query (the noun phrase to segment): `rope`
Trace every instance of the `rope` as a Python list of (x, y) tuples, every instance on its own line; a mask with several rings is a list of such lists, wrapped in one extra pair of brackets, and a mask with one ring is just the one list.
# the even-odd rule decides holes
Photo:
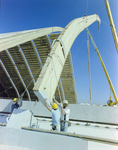
[[(52, 57), (53, 56), (50, 56), (52, 54), (55, 54), (57, 56), (58, 56), (58, 57), (60, 61), (59, 61), (62, 66), (63, 66), (62, 62), (59, 56), (58, 55), (54, 53), (49, 53), (51, 54), (49, 55), (47, 55), (51, 57), (52, 58), (53, 62), (54, 72), (55, 72), (56, 82), (57, 80), (56, 71), (53, 58)], [(32, 79), (24, 91), (21, 95), (24, 95), (26, 91), (27, 88), (28, 90), (28, 88), (31, 84), (33, 80), (34, 79)], [(60, 100), (61, 104), (62, 102), (61, 94), (60, 91), (59, 86), (58, 84), (58, 89)], [(12, 86), (9, 87), (9, 88), (0, 93), (0, 95), (5, 92), (14, 87)], [(37, 72), (36, 70), (36, 73), (33, 78), (35, 78), (35, 77), (38, 73), (40, 69), (41, 71), (42, 67), (41, 66), (38, 70)], [(30, 77), (30, 75), (28, 75), (24, 80), (24, 81)], [(14, 85), (17, 85), (21, 83), (21, 82), (20, 80), (19, 82)], [(43, 65), (44, 65), (47, 59), (47, 57), (43, 63)]]
[(12, 86), (2, 92), (1, 91), (0, 95), (3, 93), (5, 93), (10, 89), (14, 87)]
[[(2, 92), (0, 94), (1, 94), (7, 91), (12, 88), (14, 87), (12, 86)], [(24, 81), (28, 78), (29, 78), (30, 75), (28, 75), (24, 80)], [(17, 85), (22, 82), (20, 81), (15, 84), (16, 85)]]
[(94, 0), (95, 12), (97, 15), (97, 9), (96, 4), (96, 0)]
[(110, 28), (110, 25), (106, 23), (102, 20), (101, 21)]
[[(23, 94), (24, 96), (24, 94), (32, 82), (34, 80), (32, 79), (28, 85), (25, 90), (21, 95)], [(39, 71), (39, 68), (38, 70), (34, 77), (36, 76)]]
[[(1, 91), (0, 95), (5, 92), (14, 87), (12, 86), (10, 87), (2, 92)], [(30, 75), (28, 75), (24, 80), (24, 81), (30, 77)], [(15, 84), (16, 85), (17, 85), (21, 83), (21, 81), (20, 81)], [(32, 78), (31, 82), (33, 80)], [(39, 69), (38, 70), (39, 72)], [(28, 87), (29, 87), (29, 86), (28, 85)]]
[(59, 55), (53, 52), (49, 53), (48, 56), (49, 56), (53, 54), (56, 55), (59, 59), (61, 61), (59, 61), (63, 68), (63, 64)]
[[(23, 94), (24, 93), (26, 92), (26, 89), (28, 89), (28, 88), (37, 74), (38, 74), (39, 70), (43, 69), (42, 68), (42, 65), (36, 72), (35, 70), (36, 73), (33, 78), (30, 82), (26, 88), (25, 91), (21, 94), (22, 96), (22, 94), (25, 95)], [(14, 87), (12, 86), (9, 87), (9, 88), (0, 93), (0, 95), (5, 92)], [(24, 81), (30, 77), (30, 75), (28, 75), (24, 80)], [(20, 80), (19, 82), (14, 85), (17, 85), (21, 83), (21, 82)], [(43, 64), (45, 63), (47, 58), (46, 58)]]
[(76, 54), (74, 59), (73, 60), (73, 65), (74, 63), (76, 58), (83, 44), (83, 42), (86, 40), (83, 40)]

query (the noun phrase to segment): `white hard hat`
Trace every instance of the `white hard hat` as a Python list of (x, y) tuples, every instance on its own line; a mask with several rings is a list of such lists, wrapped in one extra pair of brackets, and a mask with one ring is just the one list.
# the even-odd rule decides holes
[(67, 100), (63, 100), (63, 103), (68, 104), (68, 101)]

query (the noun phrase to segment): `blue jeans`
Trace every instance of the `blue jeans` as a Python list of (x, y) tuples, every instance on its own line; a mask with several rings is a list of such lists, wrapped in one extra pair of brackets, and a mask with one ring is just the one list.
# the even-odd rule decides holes
[(61, 122), (60, 127), (60, 131), (65, 132), (67, 132), (68, 126), (68, 122), (63, 123), (65, 122)]

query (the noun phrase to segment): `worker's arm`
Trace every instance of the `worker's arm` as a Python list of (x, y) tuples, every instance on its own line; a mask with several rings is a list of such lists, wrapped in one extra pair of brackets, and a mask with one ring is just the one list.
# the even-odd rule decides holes
[(53, 97), (53, 101), (60, 107), (60, 103)]
[(22, 100), (25, 92), (23, 92), (20, 97), (20, 105), (19, 105), (21, 108), (22, 104)]
[(53, 99), (55, 103), (57, 103), (58, 106), (61, 107), (61, 112), (64, 116), (66, 113), (63, 108), (63, 104), (58, 102), (54, 97)]
[(52, 111), (50, 107), (49, 107), (47, 102), (47, 98), (45, 99), (46, 107), (50, 112)]
[(20, 102), (19, 107), (23, 106), (22, 105), (22, 101), (24, 94), (23, 92), (20, 97), (18, 97), (16, 101), (15, 100), (14, 104), (18, 103), (19, 100)]
[(19, 107), (23, 106), (22, 105), (22, 98), (18, 101), (20, 101)]

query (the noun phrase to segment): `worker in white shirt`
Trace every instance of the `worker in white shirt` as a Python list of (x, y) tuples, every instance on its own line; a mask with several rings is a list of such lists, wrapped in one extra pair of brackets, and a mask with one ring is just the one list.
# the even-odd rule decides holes
[(68, 107), (68, 101), (67, 100), (63, 100), (63, 105), (62, 103), (58, 103), (56, 99), (54, 97), (53, 99), (55, 103), (57, 103), (58, 106), (61, 107), (61, 118), (60, 127), (60, 131), (65, 132), (67, 132), (68, 127), (68, 123), (70, 114), (70, 109)]
[(46, 107), (52, 114), (52, 130), (55, 130), (60, 131), (60, 112), (58, 108), (58, 105), (55, 103), (52, 104), (52, 109), (48, 106), (47, 99), (45, 99)]

